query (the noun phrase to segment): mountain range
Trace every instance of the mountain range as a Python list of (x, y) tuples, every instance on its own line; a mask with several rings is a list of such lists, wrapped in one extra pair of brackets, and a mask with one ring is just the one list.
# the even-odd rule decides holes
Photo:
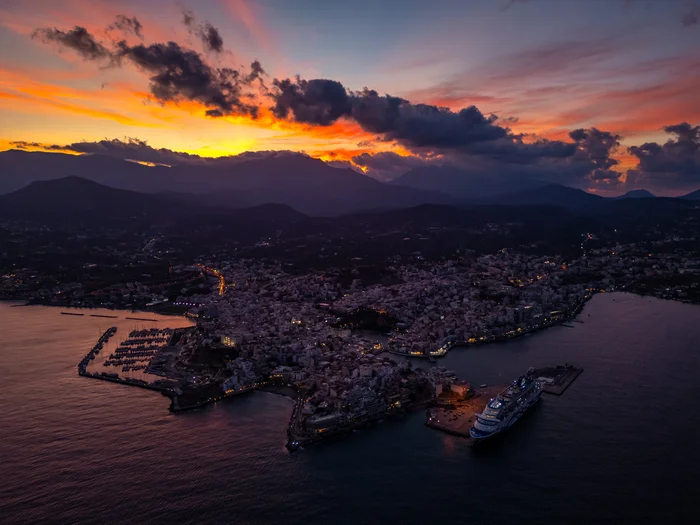
[[(310, 216), (335, 216), (360, 212), (408, 208), (424, 204), (463, 205), (505, 205), (512, 206), (545, 205), (558, 206), (572, 211), (589, 212), (613, 200), (654, 199), (655, 195), (645, 190), (634, 190), (614, 199), (602, 197), (577, 189), (530, 179), (496, 175), (492, 177), (474, 176), (454, 168), (444, 167), (415, 168), (391, 183), (383, 183), (349, 169), (332, 167), (320, 160), (299, 154), (265, 157), (228, 164), (221, 163), (173, 166), (150, 166), (102, 155), (71, 155), (56, 153), (11, 150), (0, 153), (0, 196), (23, 188), (34, 182), (78, 177), (115, 189), (159, 196), (152, 211), (179, 201), (180, 206), (225, 209), (242, 209), (268, 204), (283, 204)], [(74, 191), (67, 186), (79, 184), (70, 178), (63, 187), (53, 188), (66, 192), (64, 198), (70, 198)], [(680, 198), (690, 200), (700, 200), (699, 190)], [(112, 198), (142, 203), (142, 197), (118, 198), (115, 193)], [(118, 206), (125, 211), (139, 205), (124, 202)], [(9, 209), (13, 208), (12, 201), (23, 195), (2, 200)], [(41, 206), (48, 211), (54, 203), (41, 202)], [(40, 201), (28, 199), (36, 205)]]

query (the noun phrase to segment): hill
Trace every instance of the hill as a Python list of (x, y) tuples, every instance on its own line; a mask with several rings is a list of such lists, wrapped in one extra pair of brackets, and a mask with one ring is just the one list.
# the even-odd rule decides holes
[(623, 195), (614, 198), (617, 199), (628, 199), (649, 198), (656, 198), (656, 196), (652, 193), (647, 190), (643, 189), (636, 189), (629, 191)]
[(27, 186), (11, 193), (0, 196), (0, 215), (25, 219), (53, 217), (59, 218), (80, 217), (91, 217), (97, 220), (112, 218), (125, 218), (133, 216), (151, 216), (163, 213), (170, 209), (171, 205), (164, 197), (108, 187), (89, 180), (74, 176), (45, 181), (34, 181)]
[(588, 193), (582, 190), (554, 184), (517, 192), (501, 194), (482, 200), (486, 203), (513, 206), (557, 206), (568, 210), (587, 213), (601, 205), (607, 200), (602, 197)]
[(679, 197), (677, 198), (688, 200), (700, 200), (700, 190), (696, 190), (696, 191), (690, 193)]

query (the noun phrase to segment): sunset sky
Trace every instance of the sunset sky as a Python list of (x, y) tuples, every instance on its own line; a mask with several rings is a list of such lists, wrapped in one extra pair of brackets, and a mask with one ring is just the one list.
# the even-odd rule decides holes
[[(484, 152), (459, 146), (457, 157), (449, 147), (427, 139), (420, 143), (401, 134), (380, 131), (348, 112), (325, 119), (303, 117), (292, 103), (289, 115), (273, 110), (274, 102), (254, 80), (242, 86), (254, 111), (224, 110), (222, 115), (207, 116), (207, 112), (220, 107), (199, 94), (181, 90), (158, 96), (149, 78), (155, 73), (137, 62), (137, 47), (176, 41), (181, 49), (194, 50), (211, 69), (232, 68), (249, 75), (254, 59), (262, 65), (264, 90), (273, 89), (275, 79), (331, 79), (354, 93), (366, 88), (416, 103), (449, 108), (454, 113), (473, 105), (502, 128), (509, 128), (507, 139), (532, 143), (541, 140), (572, 142), (572, 130), (593, 128), (619, 136), (619, 145), (606, 150), (618, 163), (596, 160), (598, 168), (622, 174), (611, 186), (609, 176), (584, 177), (579, 186), (605, 193), (642, 185), (670, 195), (700, 187), (698, 143), (700, 112), (700, 2), (680, 0), (505, 0), (423, 1), (219, 0), (177, 1), (155, 0), (4, 0), (0, 5), (0, 151), (18, 146), (12, 142), (37, 143), (27, 149), (113, 139), (147, 141), (149, 146), (209, 157), (233, 155), (252, 150), (295, 150), (327, 160), (348, 161), (370, 172), (375, 168), (369, 155), (388, 151), (426, 163), (446, 159), (464, 163)], [(78, 25), (109, 51), (88, 58), (62, 38)], [(655, 142), (661, 147), (669, 140), (677, 140), (663, 151), (648, 147), (645, 151), (655, 157), (642, 166), (630, 147)], [(203, 38), (211, 24), (223, 41), (222, 49), (209, 48)], [(370, 174), (386, 179), (401, 173), (403, 159), (400, 167)], [(663, 128), (688, 122), (684, 136)], [(138, 21), (139, 27), (115, 23), (119, 16)], [(637, 174), (634, 182), (628, 180), (630, 168)], [(194, 17), (185, 25), (183, 12)]]

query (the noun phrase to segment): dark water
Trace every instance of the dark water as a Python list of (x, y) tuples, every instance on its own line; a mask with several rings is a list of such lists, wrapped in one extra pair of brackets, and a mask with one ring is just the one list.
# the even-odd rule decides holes
[(185, 415), (169, 416), (167, 399), (154, 392), (78, 377), (75, 365), (110, 321), (63, 316), (55, 309), (0, 306), (0, 523), (469, 523), (652, 523), (700, 523), (700, 307), (621, 294), (596, 296), (588, 305), (573, 328), (559, 327), (510, 343), (452, 352), (442, 363), (476, 384), (508, 381), (532, 366), (572, 362), (586, 370), (562, 398), (548, 396), (500, 440), (482, 448), (424, 427), (422, 413), (383, 423), (346, 438), (291, 455), (283, 447), (292, 400), (259, 392)]

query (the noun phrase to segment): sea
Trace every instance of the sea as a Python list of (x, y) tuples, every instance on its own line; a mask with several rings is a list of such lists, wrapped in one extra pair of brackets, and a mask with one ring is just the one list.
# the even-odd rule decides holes
[[(0, 303), (0, 524), (170, 523), (293, 524), (434, 524), (700, 524), (700, 306), (620, 293), (595, 295), (574, 322), (509, 342), (455, 350), (438, 362), (474, 384), (498, 384), (511, 381), (530, 367), (572, 363), (585, 371), (561, 397), (544, 394), (541, 402), (498, 439), (476, 447), (467, 439), (450, 436), (424, 426), (425, 416), (419, 411), (292, 454), (285, 449), (286, 425), (294, 403), (288, 397), (258, 392), (220, 402), (196, 411), (174, 415), (168, 412), (169, 400), (159, 393), (78, 376), (76, 366), (104, 330), (114, 324), (122, 331), (145, 324), (127, 320), (123, 311), (80, 311), (121, 317), (116, 319), (61, 315), (61, 309), (37, 306), (15, 307), (10, 303)], [(158, 317), (157, 326), (187, 325), (187, 319)]]

